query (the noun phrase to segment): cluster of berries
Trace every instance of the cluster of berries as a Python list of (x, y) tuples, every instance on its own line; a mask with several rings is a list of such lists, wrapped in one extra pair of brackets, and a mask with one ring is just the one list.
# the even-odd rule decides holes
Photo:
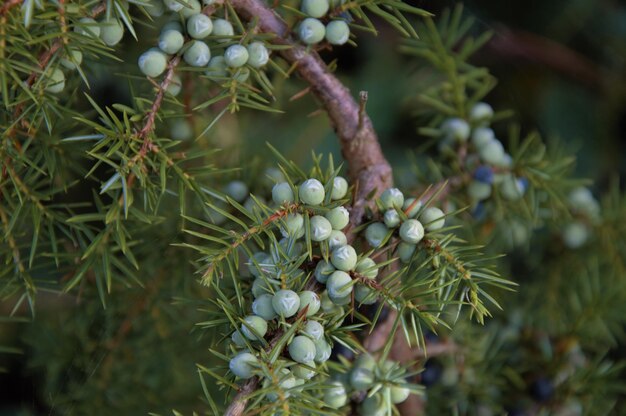
[(434, 207), (423, 207), (422, 202), (415, 198), (405, 198), (402, 192), (396, 188), (389, 188), (380, 195), (380, 211), (383, 215), (383, 221), (374, 222), (366, 228), (365, 237), (370, 246), (377, 248), (382, 246), (396, 229), (401, 240), (397, 248), (397, 254), (402, 262), (409, 263), (416, 249), (417, 244), (422, 240), (426, 232), (432, 232), (441, 229), (445, 224), (445, 214), (441, 209)]
[(584, 187), (578, 187), (570, 192), (568, 199), (568, 205), (575, 218), (573, 221), (566, 225), (562, 232), (562, 237), (565, 244), (568, 248), (575, 249), (584, 245), (588, 239), (591, 231), (591, 225), (599, 220), (600, 214), (600, 205), (593, 195), (590, 190)]
[(327, 0), (302, 0), (300, 9), (307, 17), (298, 24), (297, 33), (301, 41), (308, 45), (313, 45), (318, 43), (325, 39), (329, 43), (333, 45), (342, 45), (348, 42), (350, 34), (350, 29), (345, 19), (335, 19), (331, 20), (325, 25), (320, 19), (327, 15), (332, 4)]

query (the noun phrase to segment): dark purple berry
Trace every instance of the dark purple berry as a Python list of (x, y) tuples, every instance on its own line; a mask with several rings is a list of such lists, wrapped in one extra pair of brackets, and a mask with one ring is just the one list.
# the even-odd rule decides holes
[(554, 393), (554, 386), (551, 380), (542, 377), (535, 380), (530, 386), (530, 394), (536, 401), (540, 402), (544, 402), (549, 401), (552, 397)]
[(424, 370), (420, 373), (421, 379), (421, 384), (428, 388), (436, 384), (440, 379), (442, 375), (443, 371), (443, 366), (437, 361), (433, 359), (430, 359), (425, 362), (424, 366)]
[(493, 184), (494, 175), (493, 170), (492, 168), (488, 166), (482, 165), (477, 168), (474, 172), (474, 179), (481, 182), (489, 184)]

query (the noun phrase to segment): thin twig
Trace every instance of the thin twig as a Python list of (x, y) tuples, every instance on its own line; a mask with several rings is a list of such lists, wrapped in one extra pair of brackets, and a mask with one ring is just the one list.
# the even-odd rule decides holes
[(6, 15), (12, 8), (21, 4), (23, 0), (9, 0), (3, 4), (0, 8), (0, 15)]

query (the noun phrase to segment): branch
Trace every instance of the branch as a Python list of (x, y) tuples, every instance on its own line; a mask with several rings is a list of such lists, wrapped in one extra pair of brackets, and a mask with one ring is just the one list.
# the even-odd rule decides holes
[(0, 15), (4, 15), (8, 13), (12, 8), (22, 3), (22, 0), (8, 0), (7, 2), (3, 4), (0, 8)]
[(229, 406), (223, 416), (238, 416), (243, 415), (249, 398), (248, 396), (255, 391), (259, 383), (259, 379), (255, 376), (247, 381), (239, 390), (238, 394), (235, 397), (232, 402)]

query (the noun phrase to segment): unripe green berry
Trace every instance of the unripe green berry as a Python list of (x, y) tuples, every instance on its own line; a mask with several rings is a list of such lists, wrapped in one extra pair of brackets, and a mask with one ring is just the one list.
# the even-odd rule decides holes
[(235, 180), (228, 183), (225, 188), (225, 193), (236, 201), (241, 203), (246, 199), (249, 194), (249, 190), (247, 185), (243, 181)]
[(241, 67), (247, 63), (249, 56), (248, 50), (242, 45), (236, 44), (228, 47), (224, 53), (225, 62), (229, 66), (233, 68), (237, 68)]
[(303, 251), (303, 244), (291, 238), (283, 238), (279, 241), (279, 245), (285, 254), (290, 257), (297, 257), (301, 255)]
[(364, 368), (369, 370), (373, 372), (377, 365), (377, 361), (376, 360), (371, 354), (367, 353), (362, 353), (355, 359), (354, 364), (355, 367)]
[(191, 124), (187, 120), (183, 119), (177, 119), (172, 122), (170, 128), (170, 132), (172, 140), (188, 140), (192, 138), (194, 133)]
[(343, 206), (339, 206), (329, 211), (325, 214), (326, 219), (330, 222), (333, 230), (341, 230), (345, 228), (349, 222), (349, 213), (347, 209)]
[(255, 299), (252, 305), (252, 310), (254, 314), (259, 316), (267, 321), (274, 319), (277, 315), (274, 309), (272, 304), (273, 296), (269, 294), (263, 294)]
[(321, 182), (316, 179), (308, 179), (301, 184), (299, 188), (299, 198), (301, 202), (307, 205), (314, 205), (312, 206), (320, 205), (324, 201), (325, 193), (324, 187)]
[(324, 334), (324, 327), (320, 323), (316, 321), (308, 320), (303, 328), (302, 332), (307, 335), (315, 341), (322, 339)]
[(273, 294), (276, 287), (276, 285), (272, 282), (262, 278), (256, 278), (253, 282), (251, 290), (254, 297), (257, 298), (265, 294)]
[(348, 25), (345, 21), (341, 20), (333, 20), (327, 24), (325, 33), (325, 37), (327, 41), (331, 44), (336, 45), (342, 45), (346, 43), (349, 39), (350, 29)]
[(342, 232), (337, 230), (333, 230), (330, 236), (327, 241), (329, 246), (329, 248), (331, 251), (337, 248), (342, 246), (347, 245), (347, 239), (346, 235)]
[(349, 271), (354, 269), (356, 265), (357, 259), (357, 255), (355, 250), (351, 245), (347, 245), (336, 248), (332, 251), (331, 256), (331, 261), (333, 265), (339, 270), (344, 271)]
[(362, 390), (366, 390), (370, 388), (374, 381), (374, 376), (373, 372), (365, 368), (357, 367), (352, 369), (350, 373), (350, 383), (354, 389), (358, 391)]
[(252, 275), (257, 277), (261, 275), (261, 269), (263, 268), (263, 264), (271, 257), (264, 252), (258, 252), (254, 253), (247, 263), (249, 271)]
[(517, 200), (523, 197), (525, 190), (523, 183), (516, 178), (512, 175), (508, 175), (500, 185), (499, 188), (501, 194), (503, 198), (512, 201)]
[(331, 200), (337, 200), (341, 199), (345, 197), (347, 193), (349, 185), (346, 179), (340, 176), (336, 176), (333, 180), (333, 185), (331, 195)]
[(585, 224), (578, 222), (574, 222), (569, 224), (564, 228), (562, 236), (565, 244), (568, 248), (572, 249), (576, 249), (582, 247), (586, 242), (589, 237), (589, 232)]
[[(281, 369), (280, 372), (282, 374), (280, 380), (278, 384), (278, 389), (283, 391), (283, 398), (288, 398), (292, 394), (288, 391), (297, 385), (297, 381), (291, 372), (287, 369)], [(274, 392), (266, 393), (266, 397), (269, 401), (274, 402), (278, 400), (279, 394)], [(266, 388), (270, 386), (270, 380), (266, 379), (263, 387)]]
[(254, 68), (260, 68), (266, 65), (269, 61), (269, 52), (266, 46), (261, 42), (251, 42), (247, 47), (248, 55), (248, 65)]
[(228, 67), (223, 56), (213, 56), (210, 60), (207, 66), (207, 71), (204, 73), (208, 76), (214, 78), (224, 78), (229, 75), (228, 71)]
[(297, 293), (291, 290), (282, 289), (282, 290), (277, 291), (272, 300), (272, 304), (274, 309), (279, 316), (286, 318), (290, 317), (294, 315), (298, 312), (300, 305), (300, 299)]
[(333, 229), (333, 228), (329, 220), (321, 216), (317, 215), (310, 218), (310, 237), (312, 241), (319, 242), (323, 241), (329, 238)]
[(428, 231), (435, 231), (441, 229), (445, 224), (445, 215), (442, 210), (436, 207), (428, 207), (421, 212), (420, 218), (421, 222), (426, 225), (423, 227)]
[(404, 402), (408, 397), (410, 395), (410, 391), (408, 388), (399, 386), (392, 386), (390, 389), (390, 396), (392, 403), (397, 404)]
[(287, 203), (291, 203), (295, 201), (294, 193), (289, 183), (285, 182), (276, 183), (272, 189), (272, 198), (275, 203), (281, 205)]
[(291, 358), (295, 361), (300, 363), (304, 363), (309, 362), (314, 360), (316, 354), (316, 350), (314, 342), (306, 336), (295, 336), (291, 342), (288, 347), (289, 354)]
[(71, 49), (69, 56), (65, 57), (60, 60), (61, 65), (68, 69), (72, 70), (76, 68), (81, 65), (83, 58), (82, 51), (75, 49)]
[(138, 65), (141, 71), (147, 76), (152, 77), (156, 77), (160, 75), (165, 71), (167, 64), (167, 60), (166, 55), (160, 52), (154, 50), (150, 50), (145, 52), (139, 57), (138, 61)]
[(300, 38), (302, 42), (308, 45), (312, 45), (318, 43), (324, 39), (325, 33), (325, 27), (322, 22), (315, 18), (305, 18), (300, 24), (298, 28), (298, 33)]
[(485, 146), (492, 141), (496, 139), (494, 131), (490, 128), (486, 127), (475, 128), (472, 132), (471, 137), (471, 141), (477, 150), (479, 150)]
[(258, 360), (255, 356), (248, 352), (241, 352), (231, 359), (229, 363), (229, 367), (230, 371), (238, 377), (245, 379), (251, 378), (255, 369), (256, 365), (258, 364)]
[(483, 146), (479, 148), (479, 155), (482, 160), (487, 163), (494, 165), (498, 165), (503, 161), (505, 154), (503, 146), (501, 142), (496, 139), (490, 141)]
[(210, 18), (203, 14), (195, 14), (188, 19), (186, 24), (187, 30), (188, 35), (192, 38), (197, 39), (203, 39), (210, 35), (213, 29), (213, 24)]
[(450, 138), (458, 142), (463, 142), (467, 141), (470, 135), (470, 127), (468, 123), (464, 120), (459, 118), (449, 118), (442, 123), (441, 130), (444, 137)]
[(328, 0), (302, 0), (301, 5), (301, 11), (311, 17), (317, 18), (321, 18), (328, 12), (329, 8), (329, 4)]
[[(302, 364), (291, 367), (293, 374), (297, 377), (301, 379), (306, 380), (310, 379), (316, 375), (316, 371), (314, 371), (316, 365), (314, 361), (310, 361)], [(313, 369), (306, 368), (310, 367)]]
[(288, 237), (299, 238), (303, 236), (305, 232), (304, 225), (304, 219), (302, 215), (298, 213), (289, 214), (285, 217), (284, 221), (284, 225), (281, 231), (283, 237)]
[(269, 167), (264, 171), (263, 182), (267, 187), (273, 187), (275, 183), (285, 182), (286, 178), (280, 169), (273, 167)]
[(168, 30), (175, 30), (181, 33), (181, 35), (184, 31), (184, 28), (182, 24), (181, 24), (179, 20), (170, 20), (163, 25), (161, 29), (161, 33), (162, 33)]
[(347, 393), (345, 388), (342, 383), (338, 381), (333, 381), (335, 382), (331, 382), (331, 387), (324, 389), (324, 393), (323, 398), (325, 404), (329, 407), (334, 409), (338, 409), (342, 407), (347, 403), (348, 399)]
[(52, 93), (58, 93), (62, 92), (65, 86), (65, 76), (62, 70), (58, 68), (54, 68), (47, 71), (45, 77), (45, 91)]
[(144, 6), (146, 11), (150, 16), (155, 17), (159, 17), (163, 15), (164, 11), (164, 5), (162, 0), (148, 0)]
[(343, 313), (343, 309), (333, 302), (329, 295), (327, 290), (322, 292), (321, 299), (321, 308), (325, 314), (334, 315), (338, 315)]
[(361, 283), (357, 283), (354, 288), (354, 296), (356, 301), (360, 304), (370, 305), (375, 303), (377, 301), (377, 297), (374, 293), (373, 289)]
[(475, 180), (473, 180), (468, 186), (467, 190), (470, 197), (471, 198), (476, 201), (482, 201), (489, 198), (492, 192), (492, 186), (491, 184)]
[(202, 8), (198, 0), (186, 0), (187, 7), (183, 7), (180, 11), (184, 18), (188, 19), (193, 16), (200, 13)]
[(240, 83), (242, 83), (246, 82), (249, 78), (251, 72), (249, 68), (245, 67), (241, 67), (239, 68), (233, 69), (234, 74), (233, 72), (232, 78), (236, 81)]
[(90, 36), (94, 38), (99, 38), (101, 29), (99, 24), (92, 18), (88, 17), (84, 17), (84, 18), (79, 19), (78, 24), (74, 27), (74, 31), (79, 34), (87, 36)]
[(171, 11), (177, 12), (182, 10), (185, 6), (182, 4), (186, 1), (182, 0), (178, 1), (179, 0), (163, 0), (165, 7)]
[(481, 123), (488, 122), (492, 118), (494, 114), (494, 110), (489, 104), (482, 102), (477, 102), (471, 109), (469, 113), (469, 118), (472, 122), (477, 123)]
[(368, 243), (371, 247), (376, 248), (380, 247), (387, 236), (389, 230), (384, 223), (376, 222), (369, 225), (366, 229), (365, 233), (365, 237)]
[(416, 249), (416, 245), (404, 242), (401, 242), (398, 246), (397, 250), (397, 254), (400, 259), (403, 263), (410, 263), (411, 260)]
[(351, 295), (343, 296), (336, 296), (330, 293), (329, 292), (328, 296), (331, 302), (336, 305), (341, 306), (350, 304), (352, 299)]
[(378, 269), (375, 261), (368, 257), (365, 257), (360, 260), (357, 265), (355, 271), (365, 277), (369, 279), (375, 279), (378, 274)]
[(212, 31), (213, 36), (218, 37), (218, 42), (228, 42), (234, 34), (234, 29), (231, 23), (224, 19), (215, 19), (213, 22), (213, 33)]
[(245, 337), (251, 340), (257, 340), (263, 338), (267, 332), (267, 323), (262, 317), (253, 315), (249, 315), (244, 318), (244, 323), (241, 329), (242, 332)]
[(210, 50), (207, 44), (201, 41), (195, 40), (190, 42), (190, 46), (186, 49), (183, 55), (185, 62), (192, 66), (197, 67), (202, 67), (207, 65), (210, 59), (211, 55)]
[(385, 212), (384, 217), (383, 216), (385, 225), (389, 228), (393, 228), (397, 227), (400, 223), (401, 219), (396, 209), (390, 209)]
[(381, 194), (380, 199), (382, 205), (385, 210), (394, 209), (401, 209), (404, 203), (404, 195), (399, 189), (395, 188), (388, 188)]
[(422, 240), (424, 236), (424, 229), (421, 223), (414, 219), (409, 219), (401, 225), (399, 234), (402, 240), (407, 243), (411, 244), (415, 244)]
[(321, 304), (319, 296), (315, 292), (311, 291), (304, 291), (299, 293), (299, 297), (300, 301), (298, 310), (299, 312), (303, 310), (308, 306), (307, 312), (305, 316), (309, 317), (315, 315), (319, 311)]
[(124, 28), (122, 24), (118, 20), (114, 19), (108, 20), (102, 20), (100, 28), (100, 33), (99, 38), (108, 46), (113, 46), (118, 44), (122, 40), (124, 33)]
[(365, 398), (359, 407), (361, 415), (366, 416), (385, 416), (387, 413), (387, 409), (384, 402), (383, 398), (381, 394), (377, 394)]
[(239, 347), (245, 347), (246, 343), (245, 338), (239, 330), (237, 330), (232, 334), (231, 338), (234, 344), (238, 346)]
[(329, 277), (326, 284), (329, 295), (338, 298), (342, 297), (349, 296), (353, 290), (352, 279), (349, 274), (339, 270), (332, 273)]
[(406, 199), (402, 207), (403, 212), (410, 218), (415, 218), (417, 215), (422, 206), (422, 205), (421, 201), (420, 201), (415, 198), (410, 198)]
[(168, 94), (175, 97), (176, 96), (181, 92), (182, 88), (182, 79), (176, 74), (172, 75), (172, 79), (167, 88), (166, 91)]
[(314, 275), (317, 281), (321, 283), (326, 283), (329, 277), (332, 273), (336, 271), (335, 267), (331, 263), (324, 261), (326, 260), (321, 260), (317, 265), (315, 270)]

